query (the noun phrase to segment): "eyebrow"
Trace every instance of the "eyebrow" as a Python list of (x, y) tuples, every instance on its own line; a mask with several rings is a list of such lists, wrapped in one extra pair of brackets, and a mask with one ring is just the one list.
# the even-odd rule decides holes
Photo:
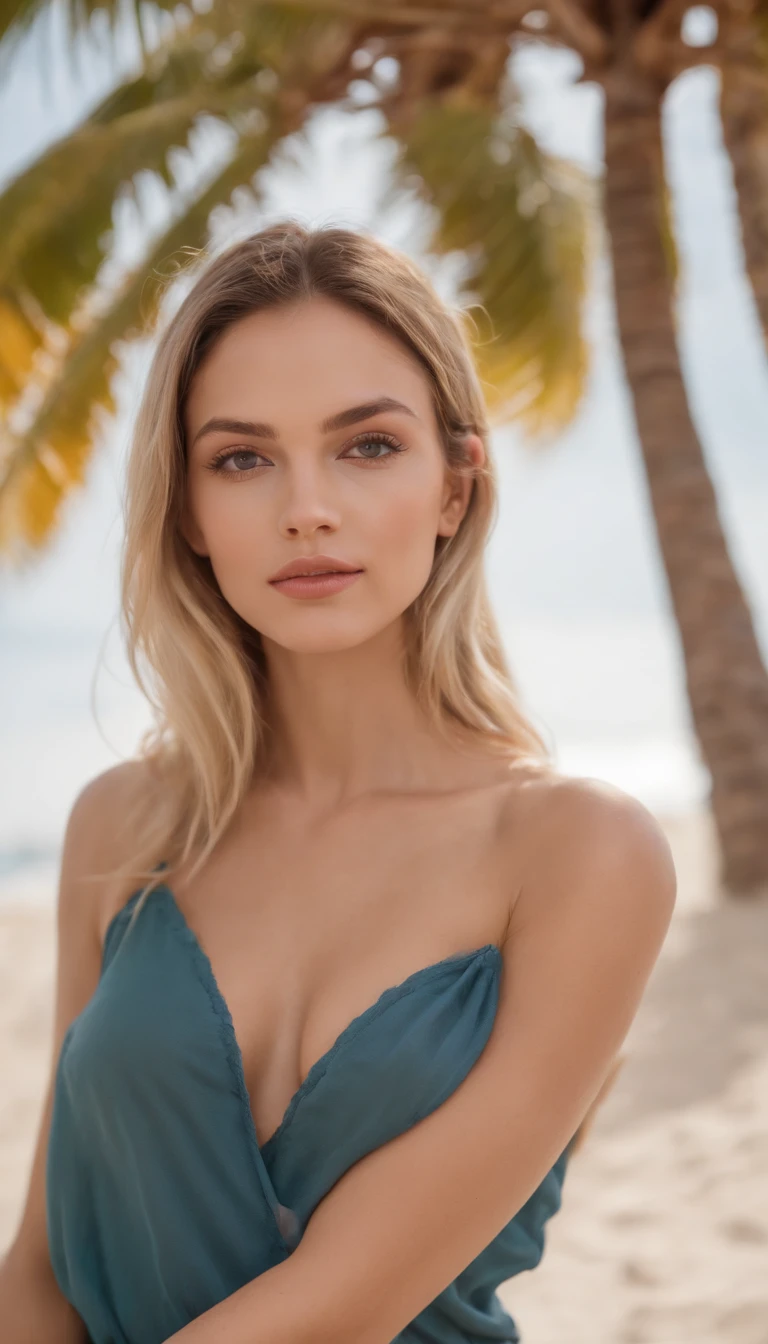
[[(372, 401), (351, 407), (328, 417), (321, 422), (319, 427), (323, 434), (347, 427), (386, 411), (397, 411), (418, 418), (415, 411), (397, 399), (387, 396), (383, 396)], [(192, 446), (205, 435), (219, 431), (246, 434), (250, 436), (275, 440), (279, 439), (279, 434), (275, 426), (268, 423), (216, 417), (208, 420), (198, 432), (192, 442)]]

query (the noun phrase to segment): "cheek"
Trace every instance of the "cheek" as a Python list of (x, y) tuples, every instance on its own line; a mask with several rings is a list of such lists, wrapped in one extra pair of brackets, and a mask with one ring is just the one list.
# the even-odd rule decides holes
[(219, 488), (199, 491), (194, 501), (195, 515), (214, 569), (226, 571), (230, 566), (241, 569), (244, 562), (258, 563), (259, 552), (268, 550), (269, 516), (255, 490), (249, 490), (246, 482), (234, 483), (217, 483)]
[(401, 494), (396, 500), (389, 501), (379, 517), (371, 519), (372, 533), (384, 543), (413, 552), (431, 553), (434, 545), (439, 513), (438, 501), (414, 491)]
[(405, 606), (417, 596), (428, 579), (432, 567), (440, 512), (440, 483), (436, 480), (412, 482), (412, 487), (393, 492), (392, 496), (379, 501), (379, 507), (372, 511), (366, 521), (366, 550), (378, 582)]

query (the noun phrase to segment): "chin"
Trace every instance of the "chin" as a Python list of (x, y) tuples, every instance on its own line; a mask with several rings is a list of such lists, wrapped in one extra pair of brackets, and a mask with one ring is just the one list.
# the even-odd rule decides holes
[(299, 654), (328, 654), (339, 653), (362, 645), (376, 637), (389, 622), (383, 622), (381, 626), (353, 622), (335, 623), (326, 619), (298, 621), (290, 629), (274, 630), (269, 632), (262, 630), (263, 637), (282, 649)]

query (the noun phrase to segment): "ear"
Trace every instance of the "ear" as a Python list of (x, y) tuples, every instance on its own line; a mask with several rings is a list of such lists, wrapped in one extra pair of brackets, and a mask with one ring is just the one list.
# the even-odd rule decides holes
[(454, 536), (468, 508), (475, 475), (475, 469), (484, 465), (486, 457), (483, 441), (478, 435), (473, 433), (467, 436), (464, 441), (464, 450), (468, 465), (462, 470), (447, 469), (446, 478), (438, 528), (438, 536)]

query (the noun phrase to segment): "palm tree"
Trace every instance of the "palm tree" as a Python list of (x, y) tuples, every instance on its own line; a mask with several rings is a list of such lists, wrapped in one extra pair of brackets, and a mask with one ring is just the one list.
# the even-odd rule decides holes
[(767, 349), (768, 345), (768, 2), (744, 6), (733, 1), (724, 11), (722, 27), (721, 84), (720, 108), (724, 141), (732, 163), (746, 268), (750, 279)]
[[(714, 491), (687, 401), (675, 332), (675, 249), (664, 175), (660, 114), (666, 90), (681, 70), (702, 62), (728, 64), (721, 105), (741, 196), (744, 243), (758, 299), (765, 271), (760, 245), (768, 178), (759, 159), (767, 120), (755, 95), (743, 116), (744, 64), (760, 71), (758, 46), (743, 35), (758, 23), (758, 0), (718, 0), (721, 33), (707, 47), (689, 47), (680, 34), (685, 5), (675, 0), (546, 0), (532, 12), (522, 0), (302, 0), (224, 0), (203, 14), (193, 11), (145, 55), (142, 71), (118, 87), (74, 132), (53, 145), (0, 195), (0, 395), (9, 407), (0, 489), (0, 551), (40, 547), (52, 533), (62, 500), (83, 474), (94, 436), (94, 411), (111, 408), (110, 376), (116, 364), (115, 342), (143, 329), (158, 305), (164, 273), (181, 249), (205, 245), (211, 210), (244, 183), (258, 196), (258, 171), (320, 103), (350, 107), (376, 105), (384, 133), (397, 141), (393, 192), (417, 191), (435, 210), (434, 250), (466, 255), (465, 292), (472, 300), (477, 357), (497, 423), (516, 416), (532, 434), (568, 423), (579, 401), (587, 363), (580, 322), (594, 197), (582, 175), (542, 151), (517, 119), (509, 69), (510, 47), (529, 36), (573, 49), (604, 93), (606, 149), (602, 201), (613, 269), (618, 325), (658, 539), (681, 639), (693, 725), (712, 780), (711, 804), (721, 843), (723, 887), (734, 893), (754, 892), (768, 883), (768, 680), (748, 607), (727, 547)], [(103, 245), (116, 195), (147, 167), (164, 178), (174, 213), (168, 232), (151, 240), (140, 264), (117, 284), (106, 284)], [(214, 176), (185, 194), (175, 184), (168, 157), (204, 115), (228, 124), (232, 155)], [(11, 40), (48, 0), (0, 0), (0, 30)], [(71, 9), (78, 22), (95, 7), (83, 0)], [(118, 21), (116, 0), (101, 5)]]

